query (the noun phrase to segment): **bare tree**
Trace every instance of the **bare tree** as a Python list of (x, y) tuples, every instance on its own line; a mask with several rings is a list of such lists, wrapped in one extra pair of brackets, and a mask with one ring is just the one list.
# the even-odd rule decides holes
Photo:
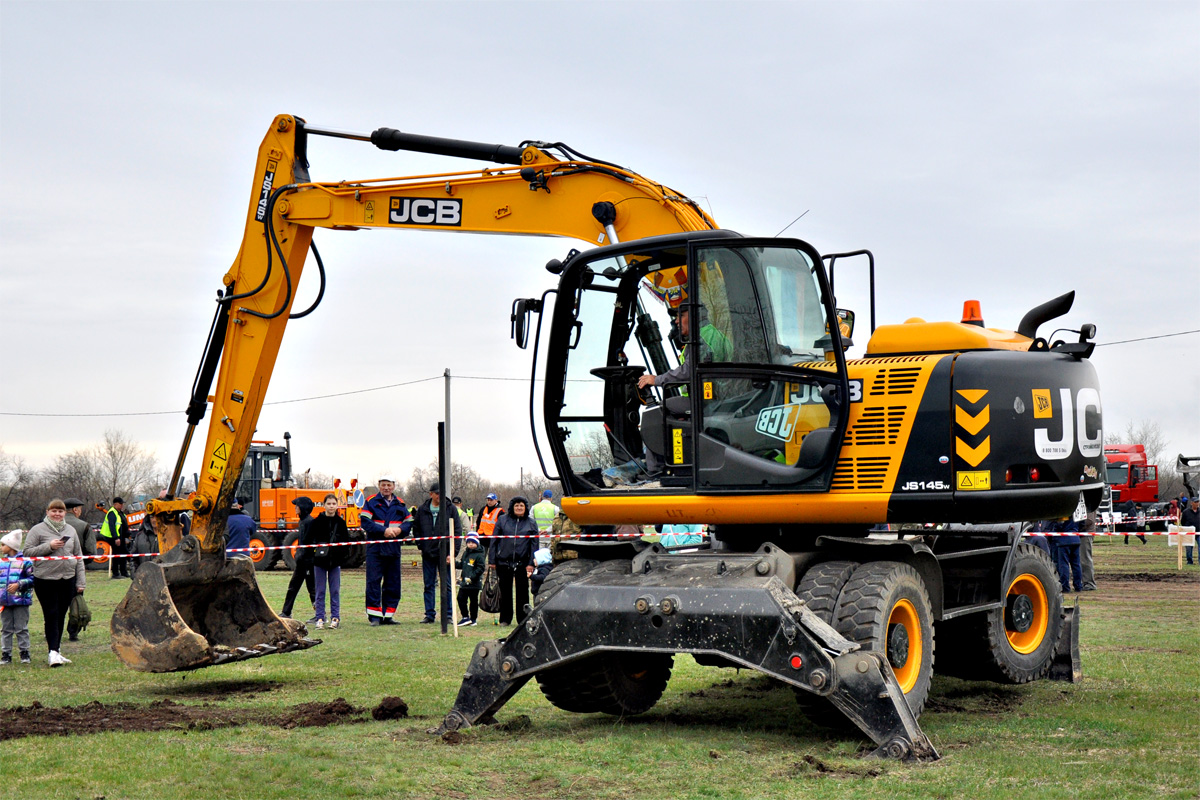
[(8, 454), (0, 446), (0, 528), (7, 529), (19, 524), (28, 525), (41, 520), (43, 506), (37, 482), (37, 472), (26, 464), (22, 457)]
[(1139, 444), (1143, 445), (1148, 463), (1166, 466), (1163, 462), (1168, 445), (1168, 441), (1158, 422), (1153, 420), (1142, 420), (1138, 422), (1129, 421), (1122, 433), (1110, 433), (1106, 431), (1105, 438), (1106, 443), (1113, 444)]
[(86, 452), (91, 457), (96, 483), (105, 501), (115, 496), (131, 495), (156, 491), (159, 474), (153, 454), (149, 454), (119, 430), (110, 429), (105, 432), (103, 441)]

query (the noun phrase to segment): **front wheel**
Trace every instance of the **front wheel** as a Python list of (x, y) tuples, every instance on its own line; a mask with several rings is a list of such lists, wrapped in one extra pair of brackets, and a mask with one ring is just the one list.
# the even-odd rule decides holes
[(561, 709), (577, 713), (604, 713), (616, 716), (636, 715), (651, 709), (664, 694), (673, 666), (673, 654), (625, 652), (604, 652), (537, 674), (539, 687), (549, 702)]
[(841, 592), (835, 612), (835, 626), (842, 635), (869, 648), (885, 654), (913, 714), (919, 717), (929, 692), (933, 673), (934, 655), (934, 631), (932, 607), (923, 580), (913, 567), (899, 562), (882, 561), (866, 563), (856, 569)]

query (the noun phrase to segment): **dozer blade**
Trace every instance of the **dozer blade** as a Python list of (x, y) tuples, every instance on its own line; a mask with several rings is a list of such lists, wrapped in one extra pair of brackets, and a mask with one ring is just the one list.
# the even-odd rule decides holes
[[(936, 760), (939, 756), (917, 723), (885, 657), (847, 640), (810, 610), (776, 574), (792, 562), (767, 553), (659, 556), (650, 552), (622, 565), (610, 561), (553, 590), (506, 639), (477, 644), (453, 707), (433, 733), (443, 733), (489, 720), (531, 677), (551, 671), (557, 676), (588, 673), (571, 667), (598, 658), (635, 659), (681, 652), (760, 672), (825, 697), (878, 745), (873, 755), (906, 760)], [(589, 698), (589, 686), (578, 686), (577, 698)]]
[(198, 539), (189, 535), (157, 561), (146, 562), (137, 569), (130, 589), (113, 614), (111, 623), (112, 649), (124, 664), (138, 671), (155, 672), (184, 671), (261, 656), (308, 648), (321, 642), (308, 637), (304, 624), (277, 616), (267, 604), (256, 582), (253, 563), (247, 558), (226, 558), (224, 552), (202, 553)]

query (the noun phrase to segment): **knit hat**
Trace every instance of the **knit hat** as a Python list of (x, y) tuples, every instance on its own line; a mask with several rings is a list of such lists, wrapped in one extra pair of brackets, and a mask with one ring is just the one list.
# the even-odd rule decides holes
[(480, 542), (479, 538), (478, 533), (472, 532), (467, 534), (466, 538), (466, 542), (469, 543), (474, 542), (477, 546)]
[(9, 532), (0, 539), (0, 543), (9, 547), (16, 551), (21, 551), (25, 531), (17, 529)]
[(540, 566), (552, 563), (552, 555), (550, 549), (546, 548), (542, 548), (535, 551), (534, 556), (535, 565)]

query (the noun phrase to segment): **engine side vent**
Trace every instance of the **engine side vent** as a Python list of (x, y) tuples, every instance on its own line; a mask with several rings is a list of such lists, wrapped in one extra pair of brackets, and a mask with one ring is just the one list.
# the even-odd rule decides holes
[(847, 434), (846, 443), (862, 446), (877, 445), (889, 445), (897, 443), (900, 435), (906, 408), (902, 406), (877, 406), (864, 408), (860, 415), (851, 426)]
[(873, 378), (868, 394), (872, 396), (912, 394), (915, 389), (921, 370), (920, 366), (913, 368), (894, 368), (879, 370)]
[(882, 490), (891, 464), (891, 457), (863, 457), (855, 458), (847, 457), (839, 459), (832, 480), (831, 491), (857, 491)]

